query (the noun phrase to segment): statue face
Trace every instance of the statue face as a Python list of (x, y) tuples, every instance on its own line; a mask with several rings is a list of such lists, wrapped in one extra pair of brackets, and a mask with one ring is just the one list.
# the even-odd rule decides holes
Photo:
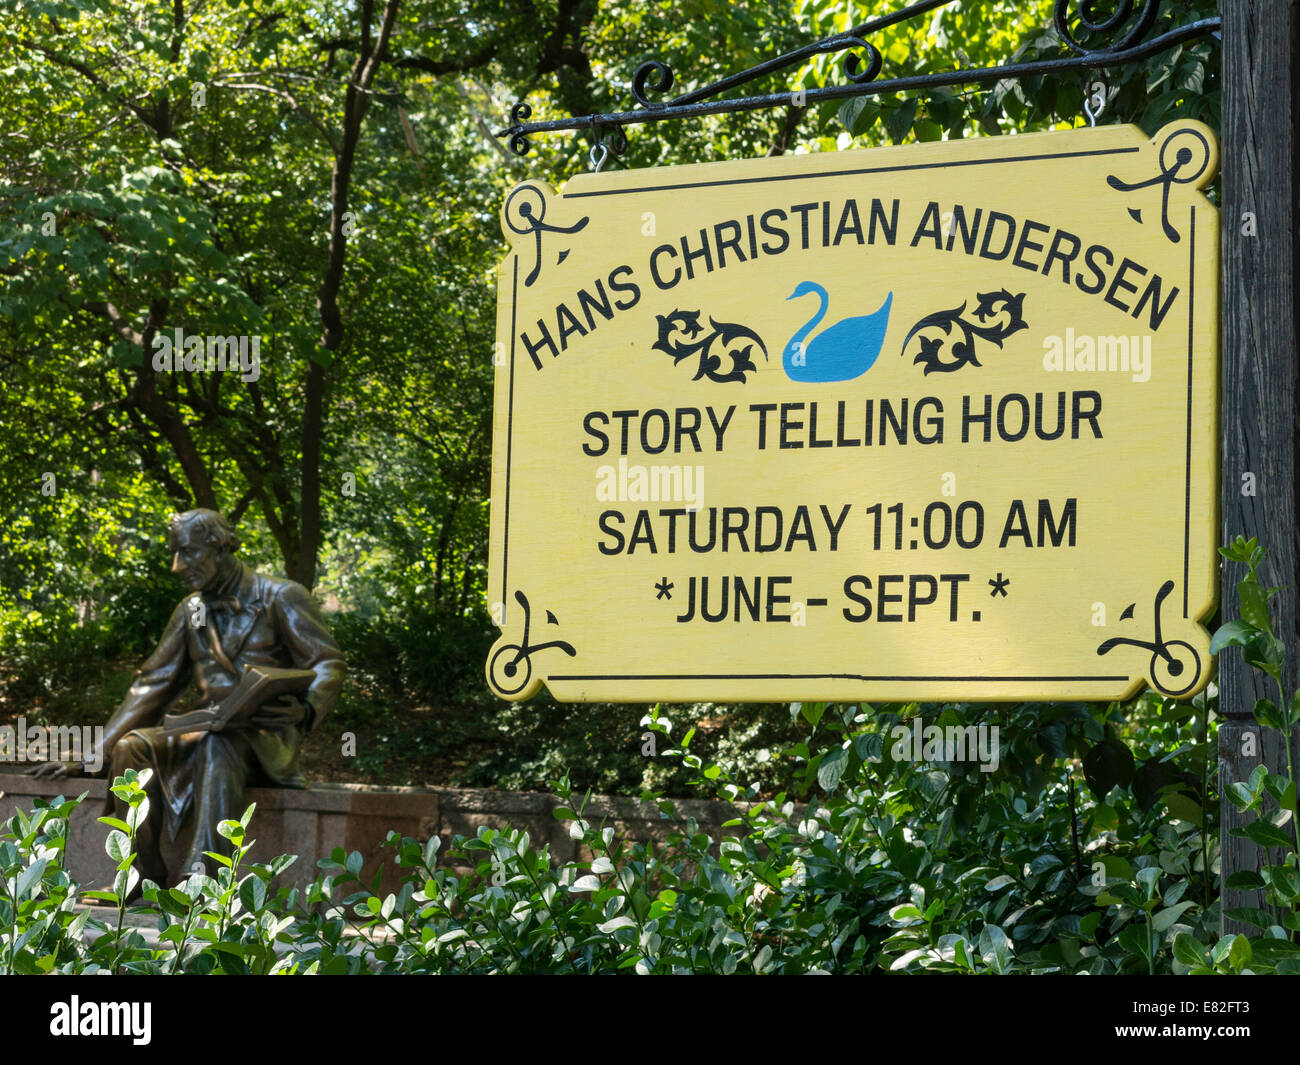
[(206, 540), (198, 527), (192, 524), (183, 526), (170, 535), (169, 542), (173, 559), (171, 568), (192, 591), (204, 589), (214, 582), (219, 572), (221, 562), (224, 554)]

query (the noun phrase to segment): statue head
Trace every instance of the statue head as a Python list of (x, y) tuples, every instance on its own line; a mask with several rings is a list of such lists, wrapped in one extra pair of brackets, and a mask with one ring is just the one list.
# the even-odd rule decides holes
[(213, 587), (228, 572), (228, 560), (240, 545), (240, 540), (233, 526), (219, 513), (210, 509), (200, 508), (173, 515), (168, 521), (169, 545), (172, 556), (172, 569), (192, 591)]

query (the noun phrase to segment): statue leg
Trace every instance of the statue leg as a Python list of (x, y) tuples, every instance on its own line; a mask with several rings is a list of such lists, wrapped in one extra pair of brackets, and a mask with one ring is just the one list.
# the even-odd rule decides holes
[[(137, 828), (135, 846), (137, 855), (136, 868), (142, 878), (148, 878), (164, 886), (167, 882), (167, 875), (160, 851), (160, 829), (163, 823), (165, 811), (159, 771), (154, 759), (153, 748), (146, 736), (132, 731), (122, 738), (112, 749), (108, 778), (110, 782), (123, 775), (126, 769), (152, 770), (152, 776), (145, 789), (149, 804), (149, 814)], [(126, 821), (130, 807), (123, 799), (113, 795), (114, 816)]]
[(251, 750), (247, 739), (238, 732), (207, 734), (195, 749), (192, 763), (194, 836), (191, 850), (180, 875), (187, 875), (201, 865), (207, 875), (215, 877), (218, 866), (213, 860), (205, 857), (205, 851), (230, 855), (230, 842), (216, 830), (223, 820), (237, 819), (242, 815), (245, 786), (250, 772)]

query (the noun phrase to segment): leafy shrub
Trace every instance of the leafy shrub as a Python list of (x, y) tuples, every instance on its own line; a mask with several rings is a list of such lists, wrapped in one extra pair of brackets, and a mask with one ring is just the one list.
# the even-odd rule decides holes
[[(118, 880), (102, 897), (117, 908), (112, 922), (74, 910), (75, 887), (62, 865), (68, 818), (77, 801), (57, 799), (11, 819), (0, 837), (0, 969), (16, 972), (667, 972), (1288, 973), (1300, 972), (1300, 829), (1295, 824), (1296, 782), (1289, 752), (1286, 776), (1259, 768), (1248, 781), (1225, 782), (1229, 800), (1256, 819), (1234, 832), (1283, 853), (1282, 861), (1230, 877), (1229, 887), (1263, 892), (1266, 907), (1228, 911), (1261, 934), (1219, 936), (1217, 799), (1213, 757), (1214, 687), (1183, 704), (1148, 693), (1128, 704), (912, 705), (896, 708), (793, 704), (788, 726), (794, 739), (741, 766), (695, 753), (696, 727), (673, 744), (670, 723), (655, 707), (634, 726), (656, 739), (665, 779), (737, 804), (742, 813), (713, 840), (654, 788), (645, 792), (674, 827), (664, 844), (630, 842), (585, 816), (587, 801), (565, 775), (555, 788), (582, 858), (560, 862), (521, 831), (489, 829), (448, 841), (388, 837), (407, 879), (393, 895), (361, 882), (362, 855), (336, 850), (307, 891), (274, 886), (275, 878), (293, 859), (246, 864), (251, 810), (221, 827), (235, 848), (215, 878), (193, 876), (174, 888), (140, 885), (160, 933), (157, 947), (126, 925), (127, 898), (137, 883), (131, 840), (147, 806), (140, 778), (131, 772), (112, 785), (133, 810), (126, 822), (105, 817)], [(1217, 630), (1213, 652), (1234, 646), (1278, 684), (1279, 701), (1259, 700), (1254, 715), (1261, 726), (1290, 731), (1300, 719), (1300, 693), (1286, 700), (1280, 681), (1283, 659), (1257, 572), (1263, 551), (1240, 538), (1221, 553), (1248, 568), (1239, 589), (1244, 615)], [(919, 722), (999, 727), (996, 766), (902, 758), (890, 743), (898, 728)], [(749, 773), (758, 762), (777, 766), (766, 784)], [(711, 711), (691, 708), (701, 725)]]
[[(676, 828), (663, 845), (627, 842), (610, 826), (591, 823), (567, 780), (559, 782), (560, 816), (584, 849), (584, 860), (559, 862), (520, 831), (482, 828), (476, 837), (421, 841), (389, 836), (408, 878), (396, 894), (360, 882), (361, 854), (338, 851), (322, 863), (323, 875), (306, 891), (273, 887), (274, 876), (293, 859), (245, 866), (251, 811), (221, 827), (235, 847), (215, 878), (195, 875), (171, 890), (144, 882), (145, 911), (158, 919), (160, 945), (153, 947), (125, 923), (126, 898), (137, 884), (132, 848), (134, 829), (147, 808), (141, 778), (130, 773), (113, 784), (133, 809), (128, 821), (109, 819), (108, 852), (119, 864), (116, 884), (100, 897), (117, 908), (116, 922), (72, 913), (75, 890), (60, 862), (72, 802), (57, 800), (11, 820), (0, 853), (5, 888), (0, 907), (0, 964), (10, 971), (227, 972), (848, 972), (937, 969), (977, 972), (1123, 971), (1168, 967), (1168, 939), (1214, 915), (1184, 904), (1183, 895), (1206, 881), (1195, 826), (1163, 827), (1131, 797), (1093, 805), (1085, 814), (1083, 862), (1072, 851), (1068, 781), (1052, 783), (1031, 806), (1010, 779), (988, 784), (965, 831), (955, 827), (951, 794), (965, 774), (903, 761), (886, 763), (878, 724), (866, 710), (807, 705), (799, 719), (838, 738), (842, 756), (792, 754), (805, 778), (818, 781), (812, 801), (802, 810), (783, 794), (746, 805), (721, 839), (712, 839), (655, 795)], [(723, 768), (690, 752), (691, 735), (671, 746), (668, 723), (652, 712), (643, 723), (697, 782), (742, 805), (752, 794)], [(1163, 878), (1163, 909), (1154, 914), (1125, 899), (1128, 880), (1149, 889)], [(1096, 883), (1099, 863), (1105, 891), (1083, 889)], [(1152, 959), (1139, 965), (1145, 943)]]

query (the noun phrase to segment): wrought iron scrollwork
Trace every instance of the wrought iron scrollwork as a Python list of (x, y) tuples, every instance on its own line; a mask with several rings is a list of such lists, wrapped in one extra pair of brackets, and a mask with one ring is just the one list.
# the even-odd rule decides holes
[[(723, 93), (800, 64), (818, 54), (845, 52), (843, 70), (848, 83), (801, 91), (801, 104), (814, 105), (823, 101), (959, 85), (990, 85), (1004, 79), (1123, 66), (1220, 30), (1221, 18), (1200, 19), (1149, 38), (1157, 16), (1159, 0), (1113, 0), (1109, 0), (1108, 15), (1097, 14), (1106, 0), (1056, 0), (1053, 13), (1054, 28), (1071, 55), (1061, 58), (977, 68), (966, 65), (938, 73), (880, 79), (884, 58), (869, 38), (872, 33), (942, 7), (952, 0), (920, 0), (903, 8), (777, 56), (708, 85), (667, 100), (651, 98), (671, 91), (676, 79), (669, 65), (657, 59), (640, 64), (632, 76), (631, 93), (639, 106), (629, 111), (530, 122), (531, 109), (521, 101), (511, 111), (511, 126), (498, 132), (516, 154), (527, 154), (530, 134), (609, 127), (620, 132), (629, 125), (662, 120), (790, 106), (791, 91), (725, 98)], [(1079, 40), (1079, 28), (1090, 42), (1097, 34), (1114, 40), (1101, 47), (1086, 45)], [(610, 143), (608, 136), (602, 143), (615, 155), (626, 149), (626, 140)], [(1070, 12), (1076, 3), (1079, 9), (1073, 19)], [(954, 49), (957, 58), (965, 58), (960, 49)]]
[[(667, 93), (674, 84), (674, 74), (669, 66), (658, 60), (651, 60), (640, 65), (633, 74), (631, 89), (634, 96), (641, 106), (650, 109), (657, 109), (667, 106), (666, 102), (651, 100), (646, 95), (647, 88), (654, 93)], [(655, 79), (653, 83), (649, 82), (651, 77)]]
[(525, 102), (521, 101), (514, 105), (511, 111), (511, 117), (512, 127), (507, 132), (510, 136), (508, 144), (511, 151), (520, 156), (526, 155), (531, 150), (531, 144), (523, 132), (524, 125), (531, 116), (533, 108)]
[(854, 84), (863, 84), (873, 81), (879, 74), (883, 64), (883, 57), (874, 45), (860, 37), (848, 36), (840, 47), (863, 50), (868, 56), (865, 66), (859, 69), (862, 65), (855, 51), (849, 51), (844, 60), (844, 74)]
[[(1086, 48), (1069, 29), (1069, 10), (1075, 0), (1056, 0), (1053, 15), (1054, 25), (1058, 34), (1073, 54), (1087, 56), (1097, 56), (1123, 51), (1141, 42), (1150, 31), (1156, 19), (1159, 0), (1143, 0), (1142, 6), (1132, 26), (1112, 43), (1102, 48)], [(1102, 18), (1096, 14), (1097, 0), (1079, 0), (1078, 24), (1094, 34), (1112, 35), (1129, 21), (1134, 5), (1132, 0), (1114, 0), (1111, 14)]]

